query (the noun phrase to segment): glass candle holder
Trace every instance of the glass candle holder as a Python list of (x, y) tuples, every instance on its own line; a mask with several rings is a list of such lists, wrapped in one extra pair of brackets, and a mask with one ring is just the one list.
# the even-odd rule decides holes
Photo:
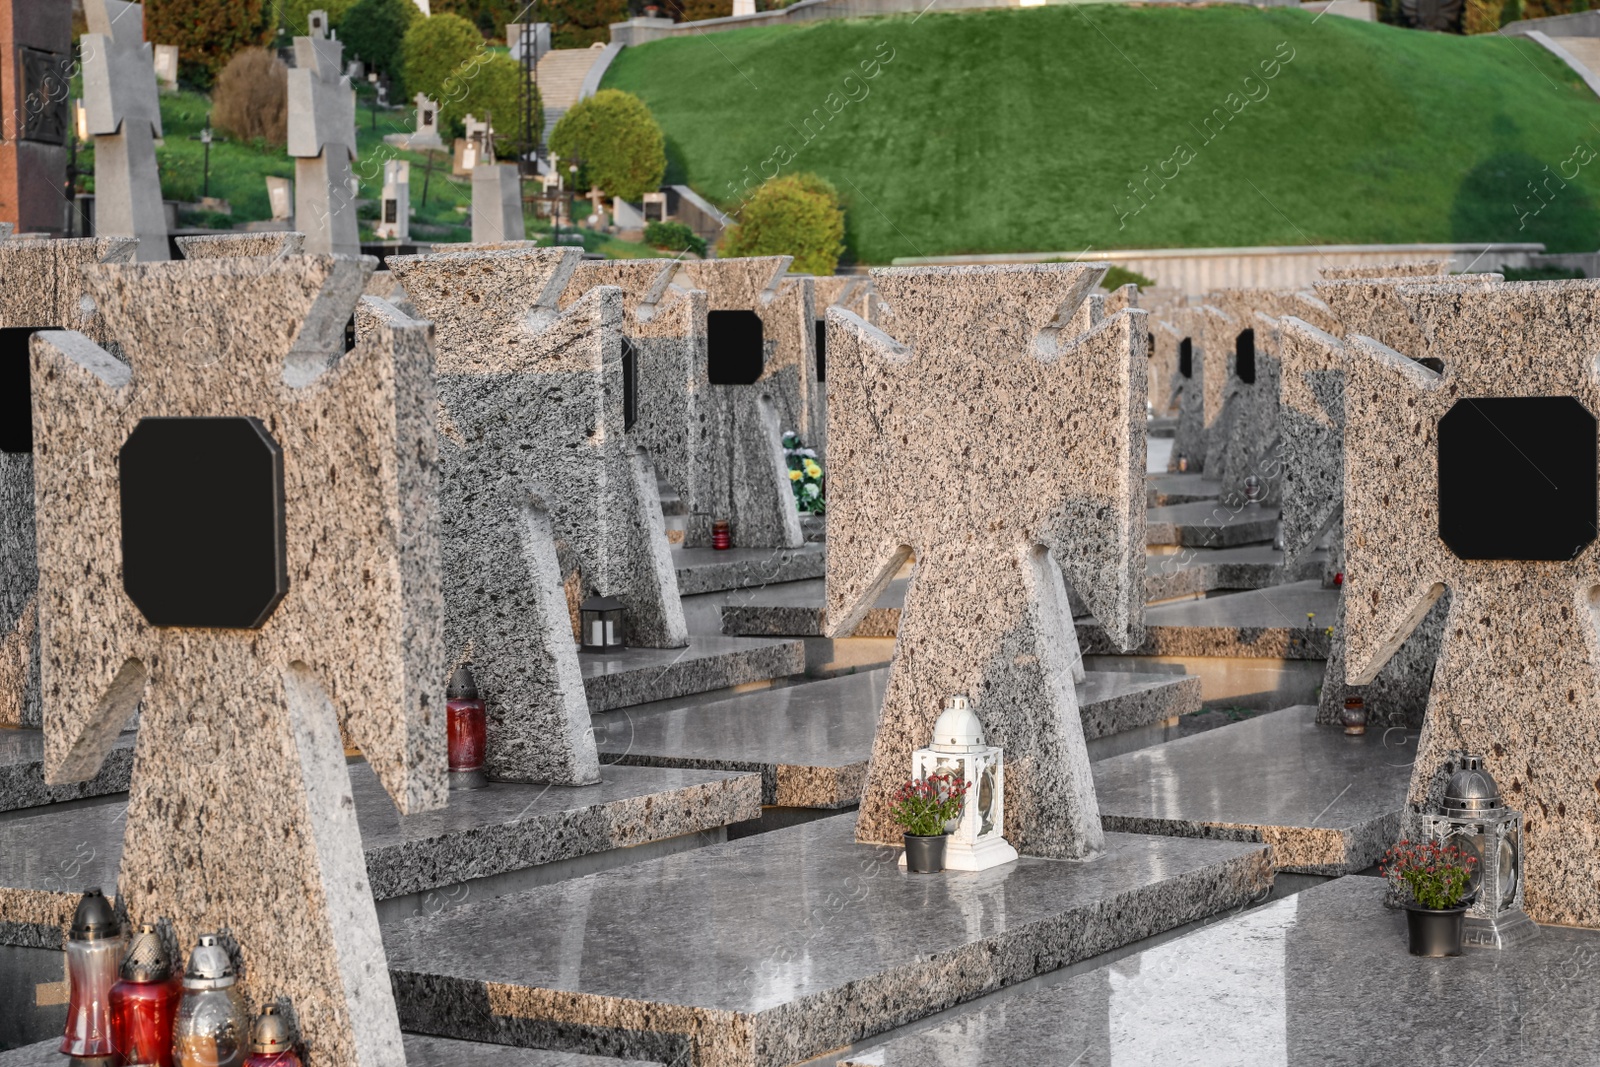
[(715, 520), (712, 525), (712, 549), (717, 550), (727, 550), (732, 548), (731, 532), (730, 523), (726, 520)]
[(182, 983), (182, 993), (174, 1029), (174, 1067), (241, 1067), (248, 1053), (247, 1023), (243, 998), (237, 984), (237, 976), (227, 952), (214, 934), (202, 934), (191, 955)]
[(114, 1056), (116, 1052), (111, 1006), (111, 990), (117, 980), (124, 944), (120, 924), (109, 902), (98, 887), (89, 889), (80, 899), (66, 945), (69, 997), (67, 1020), (59, 1052), (78, 1059), (91, 1059)]
[(1364, 704), (1364, 699), (1360, 697), (1346, 697), (1341, 718), (1345, 734), (1354, 736), (1365, 735), (1368, 718), (1368, 714)]
[(485, 770), (486, 748), (486, 704), (480, 697), (471, 669), (463, 663), (454, 673), (447, 688), (447, 719), (449, 782), (451, 790), (483, 788), (488, 783)]
[(116, 1048), (120, 1062), (127, 1065), (152, 1065), (156, 1067), (173, 1067), (173, 1030), (182, 989), (181, 977), (174, 974), (156, 927), (147, 923), (139, 926), (131, 941), (121, 969), (121, 978), (111, 989), (111, 1003)]

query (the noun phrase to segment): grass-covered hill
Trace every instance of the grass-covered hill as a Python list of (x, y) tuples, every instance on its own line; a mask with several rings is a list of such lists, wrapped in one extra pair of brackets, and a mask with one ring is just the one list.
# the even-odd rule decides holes
[(1066, 5), (836, 21), (677, 38), (623, 50), (605, 83), (642, 96), (667, 131), (671, 180), (685, 181), (729, 208), (765, 174), (812, 170), (838, 185), (847, 207), (848, 244), (858, 261), (879, 264), (901, 256), (1096, 248), (1437, 241), (1541, 241), (1557, 252), (1600, 247), (1600, 102), (1566, 66), (1525, 38), (1442, 36), (1287, 9)]

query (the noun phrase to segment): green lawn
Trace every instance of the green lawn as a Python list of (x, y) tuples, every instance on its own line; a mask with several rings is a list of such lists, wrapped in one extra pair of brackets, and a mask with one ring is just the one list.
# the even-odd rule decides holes
[[(1090, 6), (997, 10), (827, 22), (677, 38), (622, 51), (605, 83), (643, 96), (666, 130), (671, 180), (686, 181), (727, 208), (736, 205), (741, 184), (779, 169), (815, 171), (838, 185), (847, 208), (847, 242), (858, 261), (880, 264), (900, 256), (1096, 248), (1439, 241), (1541, 241), (1557, 252), (1600, 247), (1600, 102), (1568, 68), (1524, 39), (1429, 34), (1286, 9)], [(857, 66), (876, 54), (892, 57), (864, 81)], [(1528, 183), (1543, 182), (1543, 199), (1536, 199)]]

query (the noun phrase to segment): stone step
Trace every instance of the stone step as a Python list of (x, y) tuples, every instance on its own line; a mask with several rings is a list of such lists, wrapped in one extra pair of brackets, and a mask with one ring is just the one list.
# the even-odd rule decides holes
[(1315, 706), (1295, 706), (1099, 762), (1094, 772), (1103, 823), (1108, 830), (1269, 843), (1276, 868), (1304, 874), (1343, 875), (1370, 867), (1397, 839), (1416, 747), (1416, 733), (1374, 725), (1362, 736), (1346, 736), (1341, 728), (1315, 725)]
[(1319, 551), (1307, 554), (1292, 564), (1286, 563), (1284, 554), (1266, 543), (1221, 549), (1189, 548), (1174, 552), (1147, 556), (1145, 596), (1148, 604), (1185, 597), (1203, 596), (1217, 591), (1258, 589), (1313, 579), (1320, 581), (1325, 566), (1326, 552)]
[[(693, 707), (633, 708), (597, 715), (594, 720), (602, 761), (631, 765), (759, 772), (763, 777), (763, 804), (797, 808), (842, 808), (858, 804), (889, 670), (879, 669), (827, 680), (759, 691)], [(1093, 671), (1076, 687), (1085, 738), (1093, 741), (1169, 721), (1201, 709), (1199, 679), (1182, 675)]]
[[(405, 1033), (403, 1040), (407, 1067), (478, 1067), (492, 1059), (498, 1067), (651, 1067), (652, 1061), (630, 1060), (543, 1050), (511, 1048)], [(60, 1037), (56, 1036), (34, 1044), (0, 1053), (0, 1067), (64, 1067), (67, 1061), (59, 1052)]]
[(1278, 509), (1254, 505), (1230, 507), (1213, 499), (1148, 508), (1146, 542), (1152, 546), (1173, 545), (1196, 548), (1224, 548), (1260, 542), (1270, 543), (1276, 535), (1279, 517)]
[[(1551, 1067), (1600, 1062), (1600, 1026), (1595, 1021), (1593, 979), (1580, 961), (1600, 955), (1600, 931), (1546, 926), (1538, 937), (1509, 951), (1475, 951), (1457, 959), (1433, 960), (1408, 955), (1405, 914), (1383, 907), (1384, 883), (1379, 878), (1351, 877), (1328, 881), (1096, 967), (1065, 969), (1018, 988), (1001, 990), (837, 1054), (839, 1067), (926, 1067), (931, 1064), (991, 1067), (1027, 1065), (1196, 1064), (1315, 1064), (1319, 1067), (1365, 1067), (1394, 1061), (1396, 1034), (1412, 1049), (1458, 1049), (1451, 1062)], [(1351, 1026), (1350, 990), (1384, 1008), (1382, 1025)], [(1519, 1005), (1509, 1025), (1506, 1004)]]
[(1205, 479), (1200, 473), (1147, 473), (1146, 480), (1147, 507), (1151, 508), (1218, 499), (1220, 492), (1220, 482)]
[(1084, 864), (1027, 857), (987, 872), (915, 875), (898, 868), (900, 850), (854, 843), (854, 817), (846, 814), (540, 888), (384, 925), (383, 934), (403, 1028), (459, 1038), (647, 1058), (694, 1067), (785, 1067), (971, 998), (1242, 904), (1271, 886), (1266, 846), (1137, 835), (1108, 834), (1106, 853)]
[(764, 586), (772, 584), (824, 577), (827, 552), (823, 543), (809, 543), (794, 549), (737, 548), (725, 549), (673, 547), (672, 553), (680, 594), (684, 596)]
[(1078, 637), (1084, 655), (1214, 658), (1260, 658), (1286, 660), (1326, 660), (1330, 638), (1326, 631), (1335, 621), (1338, 589), (1323, 589), (1320, 580), (1307, 580), (1264, 588), (1151, 606), (1145, 612), (1145, 642), (1133, 650), (1121, 651), (1093, 619), (1078, 619)]
[(117, 738), (99, 773), (89, 781), (52, 787), (45, 783), (43, 773), (44, 737), (40, 729), (0, 727), (0, 812), (63, 802), (126, 791), (132, 766), (134, 732), (128, 731)]
[(617, 653), (579, 656), (590, 713), (804, 674), (807, 665), (803, 641), (709, 636), (692, 636), (687, 648), (669, 649), (629, 648)]
[[(754, 774), (639, 767), (605, 766), (600, 784), (580, 787), (494, 783), (483, 789), (452, 792), (447, 809), (401, 817), (365, 762), (350, 763), (351, 783), (374, 897), (380, 901), (397, 900), (470, 882), (650, 844), (658, 851), (704, 844), (695, 836), (760, 816), (760, 777)], [(97, 885), (113, 890), (121, 854), (126, 794), (62, 806), (10, 813), (0, 818), (0, 943), (55, 949), (84, 888)]]

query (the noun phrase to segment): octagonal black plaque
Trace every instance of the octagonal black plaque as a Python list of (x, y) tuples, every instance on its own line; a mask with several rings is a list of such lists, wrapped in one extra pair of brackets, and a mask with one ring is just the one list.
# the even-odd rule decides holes
[(749, 310), (715, 310), (709, 312), (707, 325), (708, 377), (710, 384), (752, 384), (759, 380), (764, 369), (764, 326), (757, 312)]
[(259, 420), (245, 417), (197, 418), (142, 418), (120, 450), (121, 523), (124, 590), (149, 622), (155, 626), (251, 629), (261, 627), (287, 592), (283, 452)]
[(1597, 425), (1595, 417), (1574, 397), (1462, 398), (1440, 420), (1438, 428), (1438, 487), (1439, 535), (1459, 558), (1470, 560), (1556, 561), (1572, 559), (1596, 537), (1600, 498), (1597, 488)]

